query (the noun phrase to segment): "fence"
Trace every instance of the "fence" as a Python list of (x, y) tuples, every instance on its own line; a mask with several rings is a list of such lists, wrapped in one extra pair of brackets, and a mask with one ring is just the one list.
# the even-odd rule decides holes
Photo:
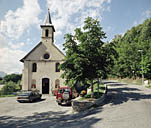
[(1, 90), (0, 91), (0, 97), (7, 96), (17, 96), (19, 94), (16, 92), (8, 92), (10, 91), (5, 92)]

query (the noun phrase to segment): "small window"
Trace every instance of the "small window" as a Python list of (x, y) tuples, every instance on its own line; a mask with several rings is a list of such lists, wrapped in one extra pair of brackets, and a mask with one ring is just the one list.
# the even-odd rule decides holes
[(49, 59), (50, 55), (47, 53), (46, 54), (45, 53), (43, 57), (45, 58), (43, 59)]
[(37, 70), (37, 65), (38, 64), (34, 63), (32, 65), (32, 72), (36, 72)]
[(60, 71), (59, 67), (60, 63), (56, 63), (56, 72), (60, 72)]
[(49, 34), (49, 30), (47, 28), (45, 31), (45, 35), (47, 38)]

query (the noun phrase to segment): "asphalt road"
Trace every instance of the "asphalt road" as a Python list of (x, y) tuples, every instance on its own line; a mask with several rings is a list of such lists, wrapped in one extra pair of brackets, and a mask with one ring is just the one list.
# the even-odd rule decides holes
[(16, 102), (15, 98), (0, 98), (0, 128), (151, 128), (151, 89), (146, 88), (141, 86), (131, 85), (126, 85), (114, 82), (108, 82), (105, 83), (110, 84), (107, 98), (103, 106), (96, 108), (91, 109), (84, 112), (79, 113), (75, 114), (72, 113), (71, 107), (65, 106), (58, 106), (55, 101), (55, 98), (46, 97), (42, 101), (34, 103), (25, 103), (21, 104)]

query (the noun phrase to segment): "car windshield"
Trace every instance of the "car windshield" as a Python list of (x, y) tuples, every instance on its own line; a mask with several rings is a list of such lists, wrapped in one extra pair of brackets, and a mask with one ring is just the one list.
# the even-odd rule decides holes
[(64, 92), (70, 92), (70, 89), (68, 88), (63, 88), (59, 89), (58, 93), (61, 94)]
[(70, 92), (70, 90), (71, 89), (67, 88), (66, 87), (65, 92)]
[(28, 96), (32, 93), (30, 92), (26, 92), (19, 94), (19, 96)]

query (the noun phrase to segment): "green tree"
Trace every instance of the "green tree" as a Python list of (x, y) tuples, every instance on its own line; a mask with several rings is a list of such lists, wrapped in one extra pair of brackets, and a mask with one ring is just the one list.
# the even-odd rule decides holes
[[(111, 73), (115, 75), (113, 76), (117, 76), (123, 78), (127, 77), (131, 78), (135, 76), (136, 77), (141, 77), (142, 72), (141, 68), (143, 67), (143, 73), (145, 77), (145, 78), (150, 79), (151, 77), (151, 58), (150, 60), (151, 53), (150, 55), (151, 47), (151, 18), (149, 19), (147, 19), (143, 22), (144, 23), (137, 26), (133, 27), (129, 30), (122, 36), (117, 35), (112, 41), (112, 42), (115, 46), (115, 49), (118, 54), (118, 56), (114, 61), (114, 67)], [(143, 52), (143, 60), (140, 52), (137, 52), (141, 49)]]
[(65, 37), (64, 49), (66, 52), (65, 61), (60, 67), (64, 72), (62, 75), (63, 78), (66, 78), (66, 83), (67, 85), (71, 84), (73, 85), (78, 82), (80, 82), (84, 84), (91, 84), (91, 97), (93, 97), (93, 84), (95, 79), (106, 76), (106, 74), (109, 70), (113, 62), (113, 60), (111, 54), (113, 50), (116, 51), (110, 47), (108, 46), (112, 44), (108, 44), (104, 45), (103, 39), (106, 38), (105, 33), (103, 32), (98, 20), (89, 17), (85, 19), (83, 29), (79, 28), (74, 29), (75, 34), (74, 35), (70, 34), (66, 34)]
[(4, 95), (13, 94), (13, 92), (15, 92), (19, 90), (20, 90), (20, 89), (15, 82), (11, 81), (7, 82), (5, 86), (4, 85), (1, 91), (1, 94)]
[(22, 75), (18, 74), (11, 74), (7, 75), (2, 79), (6, 82), (12, 81), (16, 83), (20, 80), (21, 80)]

